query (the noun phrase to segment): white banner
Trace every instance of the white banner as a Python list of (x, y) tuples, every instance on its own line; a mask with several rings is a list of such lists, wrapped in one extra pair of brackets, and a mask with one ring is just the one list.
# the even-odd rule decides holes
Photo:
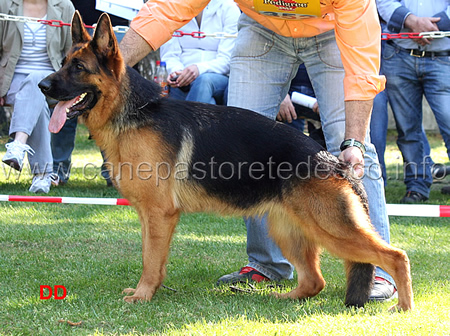
[(143, 5), (144, 1), (142, 0), (96, 0), (96, 9), (100, 11), (106, 12), (113, 15), (127, 19), (131, 21), (137, 14)]

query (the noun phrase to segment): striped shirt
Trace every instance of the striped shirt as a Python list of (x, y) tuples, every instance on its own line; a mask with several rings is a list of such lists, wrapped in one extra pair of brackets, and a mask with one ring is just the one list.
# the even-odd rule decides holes
[(47, 70), (54, 71), (54, 70), (47, 53), (46, 36), (46, 26), (40, 23), (32, 22), (26, 22), (24, 25), (24, 39), (23, 48), (15, 69), (15, 73), (28, 74), (33, 71), (38, 70)]

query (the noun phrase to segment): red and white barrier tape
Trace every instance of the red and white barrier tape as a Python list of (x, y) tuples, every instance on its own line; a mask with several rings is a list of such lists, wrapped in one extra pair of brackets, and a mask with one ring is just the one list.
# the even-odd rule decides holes
[[(28, 202), (51, 203), (76, 204), (103, 205), (119, 205), (126, 206), (131, 205), (127, 199), (119, 198), (94, 198), (72, 197), (33, 196), (7, 195), (0, 195), (0, 201), (11, 202)], [(400, 216), (423, 217), (450, 217), (450, 205), (432, 205), (422, 204), (418, 205), (416, 204), (412, 205), (406, 204), (387, 204), (387, 211), (389, 216)]]
[(31, 196), (9, 195), (0, 195), (0, 201), (21, 202), (28, 202), (51, 203), (76, 204), (106, 205), (130, 205), (129, 201), (125, 199), (121, 198), (94, 198), (72, 197), (63, 197), (41, 196)]
[(423, 217), (450, 217), (450, 205), (438, 205), (416, 204), (387, 204), (387, 211), (389, 216), (400, 216)]

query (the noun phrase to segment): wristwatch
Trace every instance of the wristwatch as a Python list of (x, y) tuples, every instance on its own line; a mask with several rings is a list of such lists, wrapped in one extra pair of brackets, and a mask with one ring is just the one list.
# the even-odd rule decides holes
[(340, 146), (340, 150), (342, 151), (349, 147), (358, 147), (361, 151), (363, 155), (365, 154), (366, 150), (365, 145), (357, 140), (353, 138), (349, 139), (347, 139), (342, 142)]

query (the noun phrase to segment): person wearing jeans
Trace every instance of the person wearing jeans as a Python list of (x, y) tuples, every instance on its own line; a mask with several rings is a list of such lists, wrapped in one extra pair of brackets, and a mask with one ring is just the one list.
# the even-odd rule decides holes
[[(423, 117), (422, 106), (422, 100), (425, 96), (434, 114), (450, 158), (450, 114), (448, 110), (450, 103), (450, 82), (448, 78), (450, 71), (450, 38), (438, 38), (432, 39), (422, 38), (414, 39), (389, 40), (386, 44), (383, 53), (382, 69), (387, 79), (387, 94), (394, 116), (398, 133), (397, 143), (403, 157), (406, 189), (406, 194), (399, 202), (406, 203), (416, 203), (425, 201), (429, 198), (430, 188), (433, 181), (432, 172), (432, 162), (429, 157), (429, 144), (424, 140), (422, 122)], [(450, 3), (445, 0), (437, 0), (423, 5), (421, 1), (409, 0), (405, 1), (385, 0), (377, 0), (377, 4), (380, 15), (387, 23), (387, 28), (390, 33), (407, 32), (446, 31), (450, 30)]]
[[(14, 110), (10, 125), (9, 134), (16, 134), (20, 132), (29, 135), (26, 144), (32, 149), (28, 149), (28, 158), (32, 174), (35, 175), (51, 174), (53, 171), (52, 156), (50, 142), (50, 134), (48, 127), (50, 116), (50, 110), (46, 98), (39, 89), (36, 89), (39, 82), (53, 72), (49, 70), (36, 70), (27, 75), (19, 73), (14, 75), (11, 85), (5, 100), (6, 104), (14, 106)], [(8, 150), (12, 145), (8, 144)]]
[(228, 82), (228, 76), (222, 74), (210, 72), (205, 72), (197, 77), (196, 79), (189, 83), (186, 89), (175, 87), (170, 87), (170, 97), (181, 100), (194, 101), (212, 104), (226, 105)]
[[(320, 117), (328, 151), (336, 155), (340, 155), (340, 145), (344, 136), (345, 123), (343, 82), (344, 74), (340, 53), (336, 43), (334, 29), (313, 37), (300, 39), (275, 35), (269, 30), (243, 14), (239, 22), (239, 34), (231, 61), (231, 66), (228, 105), (245, 108), (258, 112), (271, 119), (275, 119), (281, 99), (287, 95), (289, 84), (296, 74), (300, 63), (304, 63), (310, 77), (320, 108)], [(245, 218), (247, 229), (247, 252), (250, 260), (247, 266), (253, 268), (272, 280), (291, 279), (293, 268), (283, 256), (279, 248), (268, 236), (266, 217)], [(389, 242), (389, 225), (385, 203), (383, 181), (379, 177), (381, 173), (376, 152), (367, 133), (365, 141), (366, 151), (364, 158), (366, 167), (363, 182), (368, 195), (371, 220), (377, 231), (385, 241)], [(393, 284), (393, 280), (386, 272), (378, 268), (375, 274)], [(271, 68), (271, 82), (264, 80), (267, 68)], [(268, 51), (264, 49), (269, 43), (271, 47)]]
[[(288, 12), (282, 7), (265, 3), (261, 0), (235, 0), (243, 12), (238, 23), (238, 34), (230, 65), (228, 104), (252, 110), (274, 120), (300, 64), (304, 63), (312, 81), (320, 109), (320, 116), (328, 150), (351, 164), (357, 176), (364, 176), (364, 183), (369, 199), (369, 211), (372, 222), (381, 237), (389, 243), (389, 223), (386, 210), (383, 182), (379, 179), (380, 173), (377, 155), (368, 135), (368, 129), (373, 98), (384, 88), (385, 78), (379, 75), (380, 45), (381, 33), (375, 3), (369, 0), (334, 0), (310, 1), (311, 6), (297, 8)], [(171, 37), (172, 32), (182, 26), (185, 20), (196, 16), (208, 4), (208, 0), (148, 0), (132, 22), (120, 45), (125, 62), (132, 66), (151, 51), (156, 49)], [(292, 267), (269, 237), (264, 217), (246, 219), (249, 263), (239, 271), (221, 277), (218, 283), (229, 283), (250, 280), (254, 281), (288, 279), (292, 276)], [(395, 296), (396, 291), (392, 278), (378, 267), (371, 296), (371, 300), (386, 300)]]
[[(176, 99), (183, 100), (226, 105), (230, 57), (234, 46), (235, 38), (224, 38), (220, 39), (212, 37), (196, 38), (188, 36), (175, 37), (160, 47), (160, 57), (162, 61), (166, 62), (169, 75), (168, 80), (170, 87), (169, 96)], [(240, 13), (239, 9), (232, 0), (211, 0), (202, 12), (180, 29), (184, 32), (189, 33), (200, 31), (206, 33), (223, 33), (234, 36), (237, 32), (237, 23)]]
[[(52, 184), (59, 184), (56, 176), (52, 174), (53, 164), (48, 126), (50, 115), (50, 105), (56, 102), (49, 102), (39, 89), (37, 84), (49, 74), (59, 69), (66, 52), (70, 49), (72, 42), (69, 27), (58, 27), (45, 25), (39, 22), (23, 22), (7, 20), (0, 22), (0, 71), (0, 105), (8, 104), (14, 106), (9, 133), (13, 141), (5, 145), (7, 150), (1, 161), (19, 171), (22, 171), (24, 158), (27, 151), (33, 177), (29, 191), (48, 193)], [(67, 0), (32, 0), (14, 1), (8, 0), (0, 2), (0, 12), (11, 15), (38, 18), (45, 20), (60, 20), (64, 22), (70, 21), (75, 10), (71, 2)]]

